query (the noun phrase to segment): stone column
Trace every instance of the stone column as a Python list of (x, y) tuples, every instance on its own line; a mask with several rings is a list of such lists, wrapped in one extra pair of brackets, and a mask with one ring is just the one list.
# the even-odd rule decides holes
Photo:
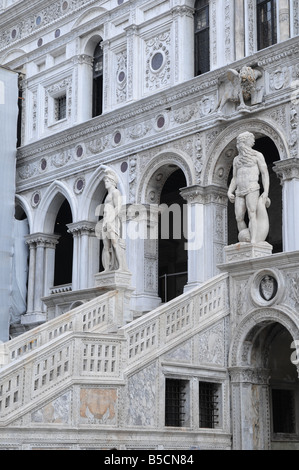
[(76, 119), (78, 123), (86, 121), (92, 118), (92, 99), (91, 99), (93, 92), (93, 72), (92, 68), (93, 62), (93, 57), (84, 54), (74, 57), (73, 62), (75, 66), (77, 66), (78, 73), (77, 96), (78, 107), (77, 110), (77, 117)]
[(174, 83), (180, 83), (194, 77), (194, 9), (186, 5), (177, 5), (172, 10), (174, 33), (174, 55), (173, 59), (175, 66)]
[(279, 0), (278, 4), (279, 4), (278, 8), (279, 22), (279, 36), (278, 41), (280, 42), (289, 39), (290, 35), (290, 9), (289, 0)]
[(229, 369), (229, 373), (231, 378), (231, 397), (232, 419), (233, 450), (270, 450), (270, 433), (269, 390), (269, 370), (265, 369), (244, 367), (234, 367)]
[(91, 246), (95, 246), (94, 242), (95, 234), (95, 222), (81, 221), (67, 225), (69, 233), (72, 233), (74, 241), (73, 248), (73, 258), (72, 289), (73, 291), (83, 289), (94, 286), (94, 276), (98, 270), (99, 258), (99, 250), (93, 251)]
[(127, 36), (127, 76), (127, 101), (137, 100), (141, 95), (141, 85), (139, 77), (139, 72), (138, 59), (140, 55), (140, 44), (139, 29), (136, 24), (132, 24), (125, 29)]
[(244, 13), (244, 0), (235, 0), (235, 60), (238, 60), (244, 57), (245, 51), (245, 36)]
[(26, 243), (29, 247), (29, 263), (28, 280), (27, 301), (27, 314), (29, 314), (33, 313), (34, 309), (34, 295), (35, 273), (35, 262), (36, 251), (35, 242), (27, 239)]
[(110, 40), (102, 41), (103, 55), (103, 94), (102, 111), (103, 113), (107, 112), (111, 110), (112, 101), (112, 97), (111, 95), (112, 91), (111, 80), (111, 76), (109, 75), (113, 69), (111, 62), (110, 42)]
[(28, 325), (28, 324), (45, 322), (45, 306), (43, 305), (42, 298), (49, 293), (49, 290), (53, 283), (54, 274), (55, 247), (58, 242), (58, 236), (51, 234), (36, 233), (26, 236), (26, 242), (30, 250), (29, 270), (28, 279), (27, 312), (22, 318), (22, 324)]
[(291, 159), (283, 160), (275, 163), (274, 170), (281, 180), (281, 183), (283, 187), (282, 194), (283, 201), (282, 202), (283, 212), (282, 216), (283, 224), (283, 251), (295, 251), (299, 249), (299, 170), (299, 161), (296, 157)]
[(128, 268), (132, 275), (132, 285), (134, 289), (131, 300), (131, 307), (134, 312), (136, 317), (155, 308), (162, 302), (158, 295), (158, 250), (157, 246), (158, 240), (158, 207), (141, 205), (128, 205), (126, 224), (126, 243)]
[(188, 214), (187, 212), (188, 224), (187, 244), (188, 256), (188, 282), (185, 287), (185, 291), (200, 285), (211, 277), (218, 275), (217, 265), (223, 261), (224, 247), (227, 241), (226, 228), (227, 201), (226, 190), (217, 186), (202, 187), (197, 185), (181, 189), (181, 195), (188, 203)]

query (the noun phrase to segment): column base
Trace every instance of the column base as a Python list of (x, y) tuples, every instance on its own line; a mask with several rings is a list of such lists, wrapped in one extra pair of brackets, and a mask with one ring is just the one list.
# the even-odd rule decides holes
[(242, 242), (227, 246), (224, 248), (225, 252), (225, 263), (240, 261), (267, 256), (272, 255), (273, 246), (266, 242), (260, 242), (256, 244), (252, 244), (247, 242)]
[(46, 319), (47, 321), (47, 317), (46, 313), (40, 312), (33, 312), (31, 313), (27, 313), (21, 316), (21, 324), (32, 328), (39, 325), (40, 324), (45, 323)]

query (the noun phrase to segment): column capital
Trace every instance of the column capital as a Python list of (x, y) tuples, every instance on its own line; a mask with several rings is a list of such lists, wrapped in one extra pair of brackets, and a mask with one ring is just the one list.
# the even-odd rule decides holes
[(96, 222), (86, 221), (78, 221), (78, 222), (67, 224), (69, 234), (70, 233), (74, 235), (72, 236), (79, 236), (83, 234), (94, 234)]
[(173, 16), (188, 16), (193, 18), (193, 17), (195, 10), (193, 7), (186, 5), (177, 5), (172, 8), (172, 12)]
[(281, 180), (282, 184), (285, 181), (295, 179), (299, 179), (299, 159), (295, 158), (289, 158), (291, 159), (283, 160), (274, 163), (274, 165), (273, 169), (277, 175)]
[(94, 59), (93, 57), (86, 54), (79, 54), (81, 55), (77, 55), (72, 58), (72, 61), (74, 65), (80, 65), (84, 64), (88, 65), (92, 67)]
[(195, 185), (180, 189), (180, 193), (181, 195), (188, 203), (193, 204), (199, 203), (200, 204), (205, 204), (214, 203), (223, 204), (223, 205), (227, 203), (227, 189), (213, 185), (203, 187), (199, 185)]
[(36, 246), (50, 247), (54, 248), (58, 243), (58, 241), (60, 237), (60, 235), (51, 234), (47, 234), (39, 232), (25, 236), (25, 243), (31, 248), (38, 247)]
[(231, 380), (231, 382), (236, 384), (241, 383), (255, 384), (264, 385), (268, 385), (269, 381), (270, 373), (269, 369), (244, 366), (245, 367), (233, 367), (229, 368), (229, 373)]

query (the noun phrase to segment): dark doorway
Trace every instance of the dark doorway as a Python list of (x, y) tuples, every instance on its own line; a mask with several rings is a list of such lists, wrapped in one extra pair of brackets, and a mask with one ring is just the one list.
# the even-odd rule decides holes
[[(165, 204), (170, 208), (169, 213), (160, 215), (159, 226), (159, 295), (164, 303), (182, 294), (187, 281), (187, 252), (185, 248), (186, 239), (183, 235), (187, 233), (184, 227), (184, 223), (186, 224), (183, 207), (185, 202), (181, 196), (179, 190), (186, 186), (186, 180), (182, 171), (178, 169), (171, 174), (165, 183), (161, 195), (160, 204)], [(163, 229), (161, 217), (165, 217), (164, 222), (169, 229), (168, 235)]]
[(72, 283), (73, 240), (72, 234), (68, 233), (67, 224), (72, 223), (72, 213), (68, 202), (66, 199), (62, 204), (57, 215), (55, 224), (54, 233), (60, 237), (56, 246), (55, 259), (54, 286), (58, 286)]

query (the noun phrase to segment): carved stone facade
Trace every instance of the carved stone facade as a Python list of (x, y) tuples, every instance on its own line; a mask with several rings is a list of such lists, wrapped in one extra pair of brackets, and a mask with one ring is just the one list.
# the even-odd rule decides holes
[[(28, 261), (27, 310), (15, 312), (19, 322), (11, 324), (11, 341), (1, 348), (0, 448), (135, 449), (215, 449), (242, 449), (299, 448), (299, 422), (292, 418), (288, 433), (282, 420), (274, 426), (274, 390), (287, 390), (292, 396), (296, 416), (299, 397), (297, 362), (289, 359), (299, 340), (298, 306), (299, 302), (298, 252), (299, 246), (298, 202), (299, 25), (297, 0), (274, 0), (277, 16), (277, 41), (269, 48), (258, 50), (256, 0), (209, 0), (209, 43), (210, 71), (194, 77), (194, 0), (121, 0), (57, 0), (53, 1), (3, 0), (0, 4), (0, 64), (19, 73), (22, 96), (21, 143), (17, 150), (16, 175), (16, 205), (28, 227), (26, 242)], [(270, 175), (270, 249), (238, 244), (235, 220), (226, 197), (236, 151), (236, 137), (246, 130), (254, 134), (258, 149), (264, 154)], [(123, 198), (121, 231), (126, 241), (128, 273), (117, 272), (102, 276), (100, 225), (105, 198), (104, 165), (118, 176), (118, 188)], [(166, 425), (166, 389), (177, 380), (186, 397), (185, 417), (172, 426)], [(184, 238), (169, 246), (160, 234), (164, 203), (183, 229)], [(94, 116), (94, 51), (102, 43), (102, 114)], [(209, 384), (218, 418), (209, 426), (203, 424), (199, 395)], [(71, 275), (58, 282), (69, 263)], [(163, 262), (172, 267), (164, 273)]]

